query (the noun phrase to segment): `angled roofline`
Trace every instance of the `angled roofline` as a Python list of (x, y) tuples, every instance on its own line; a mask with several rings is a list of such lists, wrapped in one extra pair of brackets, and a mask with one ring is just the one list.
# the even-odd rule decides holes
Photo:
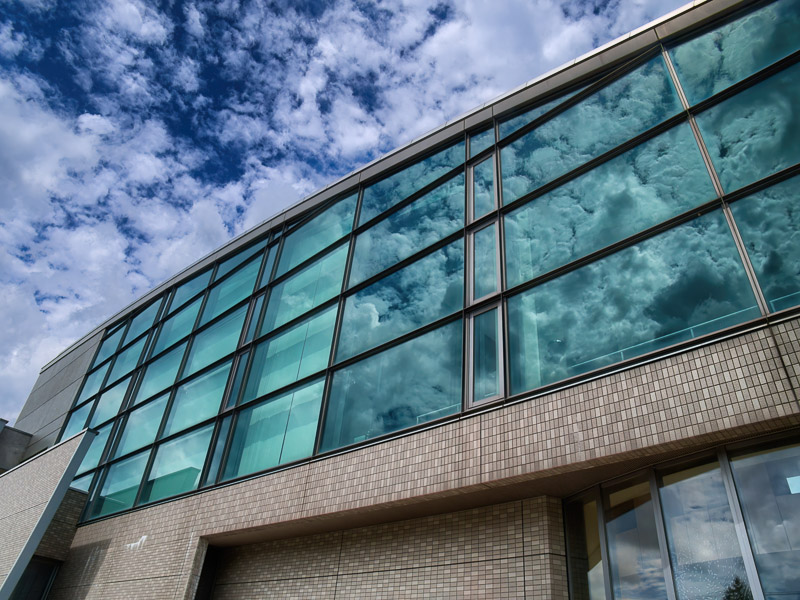
[(671, 12), (537, 77), (452, 119), (446, 123), (400, 147), (381, 156), (345, 175), (222, 245), (163, 282), (106, 320), (66, 348), (41, 368), (40, 374), (92, 337), (127, 314), (145, 305), (179, 280), (199, 272), (230, 251), (244, 246), (273, 229), (356, 187), (362, 182), (394, 169), (433, 148), (462, 135), (466, 132), (492, 123), (494, 119), (563, 89), (623, 62), (662, 42), (666, 42), (753, 2), (753, 0), (695, 0)]

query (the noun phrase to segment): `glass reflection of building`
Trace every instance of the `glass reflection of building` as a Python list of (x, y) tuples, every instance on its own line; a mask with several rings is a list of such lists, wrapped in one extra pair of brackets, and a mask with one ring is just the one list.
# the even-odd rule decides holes
[[(370, 179), (297, 216), (171, 286), (145, 306), (108, 327), (61, 434), (62, 440), (90, 425), (99, 432), (72, 486), (90, 493), (83, 519), (90, 520), (432, 425), (498, 402), (512, 402), (713, 340), (800, 305), (800, 0), (756, 4), (687, 34), (650, 47), (633, 60), (563, 87), (554, 95), (506, 113), (386, 175)], [(725, 448), (602, 484), (564, 502), (570, 591), (573, 598), (688, 600), (718, 598), (800, 599), (800, 446), (784, 443)]]

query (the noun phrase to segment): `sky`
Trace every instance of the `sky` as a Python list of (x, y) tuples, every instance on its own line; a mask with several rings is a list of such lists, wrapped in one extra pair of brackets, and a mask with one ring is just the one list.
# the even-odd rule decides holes
[(0, 417), (14, 421), (42, 367), (72, 343), (155, 286), (231, 239), (350, 171), (509, 90), (684, 4), (684, 0), (506, 0), (502, 2), (415, 0), (391, 2), (299, 0), (295, 2), (88, 0), (0, 0), (0, 332)]

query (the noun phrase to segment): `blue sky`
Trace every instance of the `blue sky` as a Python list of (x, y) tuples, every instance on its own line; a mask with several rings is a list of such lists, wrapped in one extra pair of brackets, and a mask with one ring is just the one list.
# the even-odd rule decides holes
[(501, 2), (415, 0), (385, 3), (370, 0), (319, 2), (176, 1), (156, 3), (137, 0), (0, 0), (0, 239), (0, 416), (13, 422), (36, 379), (40, 367), (81, 336), (162, 281), (230, 239), (342, 175), (506, 91), (682, 5), (684, 0), (508, 0)]

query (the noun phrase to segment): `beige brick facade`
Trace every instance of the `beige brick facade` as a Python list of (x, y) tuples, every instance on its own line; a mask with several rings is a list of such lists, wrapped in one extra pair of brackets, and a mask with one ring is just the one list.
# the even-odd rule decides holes
[(665, 459), (730, 442), (796, 427), (800, 422), (798, 403), (798, 319), (743, 333), (724, 340), (511, 405), (503, 406), (420, 432), (79, 527), (68, 558), (55, 583), (53, 598), (193, 598), (208, 545), (221, 546), (211, 554), (218, 565), (214, 598), (416, 598), (567, 598), (567, 584), (560, 498), (607, 479)]

